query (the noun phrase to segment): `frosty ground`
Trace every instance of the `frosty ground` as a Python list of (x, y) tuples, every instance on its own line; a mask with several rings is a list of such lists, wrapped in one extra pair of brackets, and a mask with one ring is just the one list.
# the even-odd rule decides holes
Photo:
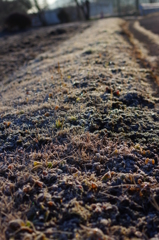
[(158, 144), (159, 127), (158, 88), (154, 80), (153, 70), (149, 64), (145, 68), (140, 60), (135, 57), (133, 45), (121, 27), (125, 21), (120, 19), (103, 19), (92, 23), (75, 32), (70, 38), (60, 42), (56, 47), (49, 42), (49, 47), (33, 57), (23, 65), (19, 64), (17, 71), (6, 72), (2, 66), (4, 76), (0, 84), (0, 115), (0, 227), (3, 239), (158, 239), (159, 225), (159, 185)]

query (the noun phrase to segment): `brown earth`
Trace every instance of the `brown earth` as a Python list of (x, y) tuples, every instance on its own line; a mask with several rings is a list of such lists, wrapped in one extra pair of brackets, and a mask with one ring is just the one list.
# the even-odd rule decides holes
[(85, 23), (81, 24), (77, 23), (71, 24), (66, 24), (42, 28), (32, 29), (23, 32), (1, 33), (0, 36), (0, 59), (3, 59), (0, 62), (0, 73), (1, 71), (0, 80), (1, 81), (9, 75), (13, 74), (17, 70), (22, 66), (27, 64), (27, 63), (41, 53), (49, 51), (50, 47), (54, 52), (60, 44), (65, 40), (82, 31), (92, 24)]
[(143, 53), (145, 54), (146, 58), (150, 57), (150, 60), (149, 60), (157, 69), (159, 66), (159, 22), (159, 13), (158, 13), (147, 16), (138, 19), (138, 21), (134, 20), (136, 21), (133, 20), (129, 22), (129, 29), (130, 31), (139, 42), (138, 45), (140, 45), (139, 48), (141, 48)]
[[(90, 28), (79, 27), (79, 32), (68, 38), (56, 45), (47, 38), (46, 29), (41, 29), (44, 39), (37, 48), (26, 47), (20, 51), (26, 54), (27, 61), (24, 65), (24, 58), (19, 62), (20, 55), (18, 51), (14, 51), (13, 55), (6, 50), (3, 56), (5, 60), (5, 67), (1, 66), (1, 70), (4, 75), (0, 83), (0, 225), (1, 239), (13, 239), (18, 240), (25, 239), (62, 239), (92, 240), (125, 239), (149, 239), (153, 240), (159, 238), (159, 162), (158, 155), (159, 143), (158, 139), (159, 133), (159, 99), (156, 94), (158, 89), (151, 86), (155, 84), (152, 68), (148, 66), (143, 66), (140, 58), (136, 59), (133, 46), (121, 27), (124, 21), (120, 19), (105, 19), (91, 23)], [(3, 40), (3, 47), (7, 49), (16, 43), (13, 39), (20, 39), (21, 35), (9, 37), (7, 41)], [(7, 62), (12, 56), (13, 65), (19, 65), (12, 70)], [(34, 49), (36, 56), (29, 56)], [(34, 33), (33, 39), (40, 33)], [(44, 44), (44, 49), (39, 48)], [(76, 28), (76, 24), (71, 26)]]
[(159, 34), (159, 13), (154, 13), (156, 14), (152, 14), (142, 18), (142, 19), (139, 20), (141, 26), (142, 26), (146, 29), (151, 31), (152, 32), (156, 34)]

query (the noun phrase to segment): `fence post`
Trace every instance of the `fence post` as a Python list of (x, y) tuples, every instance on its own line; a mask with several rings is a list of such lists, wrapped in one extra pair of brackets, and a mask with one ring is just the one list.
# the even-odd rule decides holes
[(136, 9), (138, 15), (139, 12), (139, 0), (136, 0)]
[(117, 0), (117, 4), (118, 14), (120, 17), (121, 13), (121, 9), (120, 0)]

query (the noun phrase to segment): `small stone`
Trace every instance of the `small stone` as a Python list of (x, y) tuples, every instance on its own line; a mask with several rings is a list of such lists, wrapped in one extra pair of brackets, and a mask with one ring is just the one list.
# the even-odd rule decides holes
[(20, 219), (15, 219), (17, 220), (13, 220), (9, 222), (9, 224), (8, 228), (9, 228), (15, 231), (19, 229), (23, 226), (25, 226), (24, 222)]

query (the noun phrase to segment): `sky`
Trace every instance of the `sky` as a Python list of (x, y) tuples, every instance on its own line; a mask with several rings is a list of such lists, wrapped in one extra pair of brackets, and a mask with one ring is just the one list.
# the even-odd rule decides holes
[(62, 4), (68, 4), (66, 3), (71, 2), (71, 0), (38, 0), (40, 4), (41, 1), (41, 3), (45, 2), (50, 6), (48, 7), (53, 8), (56, 7), (54, 8), (62, 6)]
[(55, 2), (57, 0), (47, 0), (47, 1), (49, 5)]
[[(56, 0), (47, 0), (46, 2), (50, 5), (54, 3)], [(42, 0), (38, 0), (39, 3), (42, 3), (44, 1)]]
[[(50, 5), (56, 2), (56, 0), (47, 0), (45, 1), (49, 4), (47, 5)], [(41, 5), (43, 2), (43, 0), (38, 0), (38, 1)], [(32, 1), (33, 1), (34, 0), (32, 0)]]
[[(54, 3), (58, 0), (46, 0), (46, 1), (50, 8), (52, 5), (54, 5)], [(33, 7), (27, 12), (30, 13), (37, 12), (37, 9), (34, 7)], [(42, 5), (44, 1), (42, 0), (38, 0), (38, 2), (42, 7)], [(33, 2), (35, 1), (31, 0), (32, 3), (35, 3)]]

